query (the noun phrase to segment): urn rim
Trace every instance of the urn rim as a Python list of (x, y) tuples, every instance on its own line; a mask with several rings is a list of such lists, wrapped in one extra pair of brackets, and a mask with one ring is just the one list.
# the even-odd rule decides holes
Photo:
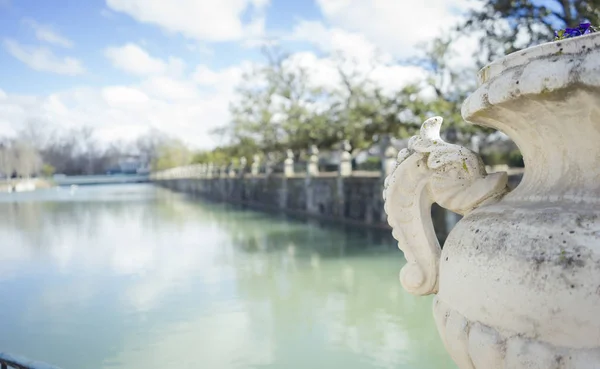
[(477, 72), (477, 79), (478, 87), (500, 74), (505, 70), (525, 64), (534, 59), (551, 56), (558, 56), (568, 54), (579, 54), (595, 47), (600, 47), (600, 32), (570, 38), (550, 41), (513, 52), (491, 62), (486, 65)]
[(562, 40), (553, 41), (530, 47), (507, 55), (486, 65), (477, 74), (478, 87), (471, 95), (467, 97), (462, 106), (462, 115), (465, 120), (469, 121), (483, 111), (493, 106), (528, 95), (546, 93), (566, 88), (572, 85), (584, 85), (600, 89), (600, 32)]

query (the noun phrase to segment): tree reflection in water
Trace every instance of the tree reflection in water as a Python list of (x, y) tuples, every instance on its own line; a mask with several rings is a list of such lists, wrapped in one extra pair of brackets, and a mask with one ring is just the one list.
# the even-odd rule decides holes
[[(46, 192), (24, 199), (0, 200), (0, 236), (3, 241), (0, 252), (0, 292), (13, 298), (4, 301), (0, 348), (66, 367), (155, 368), (171, 367), (242, 368), (299, 368), (314, 367), (434, 369), (454, 368), (441, 345), (431, 315), (431, 299), (411, 297), (402, 290), (397, 277), (404, 260), (387, 232), (367, 231), (353, 227), (325, 226), (313, 221), (296, 221), (239, 209), (228, 205), (209, 204), (150, 186), (111, 186), (81, 190), (72, 196)], [(28, 332), (44, 327), (36, 336)]]

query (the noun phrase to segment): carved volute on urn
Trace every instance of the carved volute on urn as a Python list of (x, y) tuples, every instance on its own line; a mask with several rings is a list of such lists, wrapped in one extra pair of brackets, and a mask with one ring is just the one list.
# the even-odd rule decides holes
[[(521, 150), (526, 166), (522, 182), (510, 193), (506, 187), (506, 173), (487, 174), (478, 155), (465, 148), (443, 142), (438, 136), (442, 118), (436, 117), (425, 122), (419, 135), (412, 138), (407, 149), (399, 153), (396, 167), (384, 184), (385, 209), (394, 234), (408, 262), (401, 272), (401, 283), (409, 292), (420, 295), (435, 293), (434, 316), (442, 339), (451, 356), (461, 369), (585, 369), (600, 368), (600, 33), (544, 44), (517, 52), (490, 64), (479, 72), (479, 88), (463, 103), (462, 116), (470, 123), (496, 128), (511, 137)], [(450, 233), (442, 251), (436, 239), (428, 211), (433, 202), (465, 216)]]

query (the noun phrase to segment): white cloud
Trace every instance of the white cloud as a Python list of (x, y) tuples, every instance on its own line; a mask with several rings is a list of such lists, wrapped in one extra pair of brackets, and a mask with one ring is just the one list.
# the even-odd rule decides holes
[(362, 34), (386, 52), (396, 55), (407, 56), (413, 52), (416, 44), (430, 40), (440, 35), (460, 19), (460, 13), (468, 8), (471, 3), (467, 0), (424, 0), (420, 1), (384, 0), (373, 1), (355, 0), (316, 0), (326, 20), (333, 26), (352, 32), (358, 32)]
[(71, 48), (73, 46), (73, 42), (67, 38), (61, 35), (49, 25), (44, 25), (37, 22), (33, 19), (29, 18), (24, 18), (22, 21), (24, 24), (32, 28), (35, 32), (36, 38), (41, 41), (49, 43), (55, 45), (67, 48)]
[(151, 96), (169, 101), (188, 100), (198, 99), (200, 96), (199, 92), (195, 85), (190, 81), (178, 80), (167, 77), (157, 76), (159, 77), (152, 77), (142, 83), (143, 90), (148, 91)]
[[(170, 32), (180, 33), (187, 37), (199, 40), (212, 41), (225, 41), (242, 39), (249, 35), (255, 37), (264, 31), (264, 21), (261, 20), (264, 7), (268, 4), (268, 0), (231, 0), (209, 1), (174, 0), (170, 1), (158, 0), (106, 0), (106, 4), (111, 10), (128, 14), (139, 22), (157, 25)], [(252, 18), (247, 24), (242, 21), (242, 15), (249, 9), (254, 13)]]
[(242, 63), (238, 66), (215, 70), (199, 65), (193, 75), (178, 77), (166, 75), (146, 75), (136, 84), (107, 86), (100, 88), (72, 88), (45, 96), (20, 96), (8, 93), (4, 97), (0, 93), (0, 135), (13, 135), (25, 126), (26, 122), (37, 121), (51, 128), (74, 128), (84, 126), (94, 127), (96, 138), (105, 143), (133, 139), (153, 128), (159, 129), (172, 136), (179, 138), (195, 148), (210, 148), (216, 145), (215, 137), (208, 135), (209, 130), (228, 123), (229, 119), (229, 102), (234, 98), (233, 91), (247, 63)]
[(186, 44), (186, 46), (189, 50), (193, 52), (197, 52), (203, 55), (210, 56), (214, 55), (214, 50), (213, 50), (203, 43), (190, 43)]
[[(356, 74), (360, 79), (366, 76), (377, 86), (381, 87), (384, 93), (397, 91), (408, 84), (418, 82), (426, 78), (426, 72), (422, 67), (401, 65), (393, 63), (393, 56), (381, 50), (360, 33), (348, 32), (338, 28), (328, 28), (320, 22), (301, 21), (297, 24), (289, 38), (290, 40), (307, 41), (315, 45), (321, 50), (331, 56), (320, 58), (311, 52), (303, 52), (294, 54), (291, 60), (295, 65), (303, 67), (307, 70), (313, 84), (332, 88), (339, 87), (341, 83), (338, 67), (349, 75)], [(337, 59), (336, 55), (343, 55), (342, 59)]]
[(102, 95), (104, 99), (109, 105), (113, 107), (124, 106), (134, 104), (143, 104), (149, 102), (149, 97), (143, 92), (138, 89), (130, 87), (120, 86), (111, 86), (102, 89)]
[(250, 63), (243, 63), (240, 65), (231, 67), (216, 71), (205, 65), (198, 65), (193, 73), (192, 78), (196, 83), (202, 86), (211, 87), (216, 90), (227, 92), (232, 92), (236, 84), (241, 80), (243, 72), (250, 69), (251, 65)]
[(105, 55), (111, 62), (113, 66), (129, 73), (139, 75), (148, 75), (163, 74), (169, 71), (176, 75), (181, 75), (185, 67), (185, 62), (178, 58), (170, 57), (168, 63), (162, 60), (151, 56), (148, 52), (138, 45), (133, 43), (129, 43), (118, 47), (108, 47), (105, 51)]
[(339, 28), (329, 28), (319, 21), (301, 21), (295, 25), (291, 35), (287, 38), (294, 41), (306, 41), (312, 43), (322, 51), (329, 53), (341, 53), (350, 58), (366, 61), (373, 58), (378, 52), (377, 47), (362, 34), (354, 32), (348, 32)]
[(33, 69), (39, 71), (43, 71), (72, 76), (83, 74), (85, 69), (79, 60), (71, 57), (60, 57), (56, 55), (48, 48), (28, 45), (24, 45), (12, 39), (4, 39), (4, 48), (14, 57), (21, 61)]

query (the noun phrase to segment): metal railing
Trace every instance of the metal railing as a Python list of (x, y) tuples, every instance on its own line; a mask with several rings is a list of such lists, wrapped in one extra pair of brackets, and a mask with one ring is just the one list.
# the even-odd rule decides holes
[(41, 362), (30, 360), (26, 358), (6, 353), (0, 352), (0, 369), (6, 369), (10, 368), (17, 369), (61, 369), (61, 368), (48, 364)]

